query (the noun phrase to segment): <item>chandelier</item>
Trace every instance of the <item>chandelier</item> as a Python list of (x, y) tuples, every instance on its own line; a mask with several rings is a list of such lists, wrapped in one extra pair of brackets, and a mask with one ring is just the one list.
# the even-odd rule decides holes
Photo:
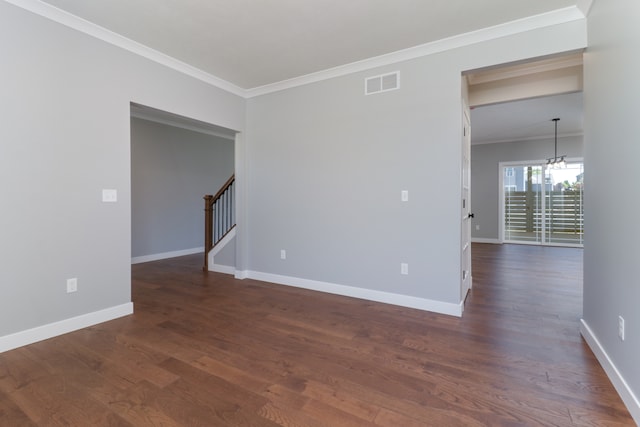
[(558, 145), (557, 136), (558, 122), (561, 118), (555, 118), (551, 120), (555, 123), (554, 153), (554, 157), (548, 158), (546, 164), (548, 168), (557, 169), (565, 168), (566, 164), (565, 159), (566, 155), (558, 156), (557, 151), (557, 143)]

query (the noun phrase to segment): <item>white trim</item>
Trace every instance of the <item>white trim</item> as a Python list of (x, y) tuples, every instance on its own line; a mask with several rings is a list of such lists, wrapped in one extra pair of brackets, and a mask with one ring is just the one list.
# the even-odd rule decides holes
[(230, 266), (219, 264), (209, 264), (208, 266), (208, 270), (212, 272), (215, 272), (224, 274), (235, 275), (236, 271), (234, 266)]
[(450, 303), (411, 296), (355, 287), (294, 277), (273, 274), (253, 271), (248, 271), (248, 278), (283, 285), (301, 288), (333, 294), (390, 304), (405, 307), (460, 317), (462, 314), (464, 301), (457, 303)]
[(165, 259), (194, 254), (199, 253), (204, 253), (204, 247), (198, 247), (196, 248), (186, 249), (182, 250), (160, 253), (141, 256), (131, 258), (131, 264), (135, 264)]
[(0, 353), (37, 342), (81, 329), (101, 323), (128, 315), (133, 314), (133, 303), (129, 302), (124, 304), (67, 319), (0, 337)]
[(506, 239), (504, 238), (505, 232), (504, 227), (505, 217), (504, 184), (504, 179), (503, 168), (509, 166), (508, 162), (499, 162), (498, 167), (498, 193), (499, 191), (498, 198), (499, 205), (498, 208), (499, 217), (498, 219), (499, 223), (498, 236), (498, 240), (501, 244)]
[(7, 2), (68, 27), (118, 47), (197, 79), (231, 93), (243, 97), (245, 96), (245, 90), (231, 83), (158, 51), (70, 13), (44, 2), (37, 0), (4, 0)]
[(640, 401), (629, 386), (593, 332), (584, 319), (581, 320), (580, 332), (583, 337), (598, 360), (620, 396), (636, 423), (640, 425)]
[(213, 257), (216, 255), (236, 236), (236, 230), (237, 226), (234, 226), (216, 245), (209, 253), (209, 259), (211, 263), (214, 263)]
[(590, 14), (592, 6), (593, 6), (594, 0), (577, 0), (576, 5), (576, 7), (580, 10), (582, 14), (586, 17)]
[(235, 274), (234, 275), (235, 279), (242, 280), (249, 278), (249, 271), (247, 270), (235, 270)]
[(472, 243), (479, 243), (498, 244), (502, 244), (502, 243), (499, 239), (491, 238), (478, 238), (472, 237), (471, 240)]
[[(235, 250), (236, 248), (234, 262), (236, 270), (247, 269), (249, 247), (247, 235), (248, 213), (248, 208), (246, 185), (246, 181), (248, 166), (248, 157), (246, 153), (246, 141), (243, 133), (237, 132), (235, 139), (234, 147), (235, 149), (235, 169), (235, 181), (234, 185), (235, 197), (235, 219), (236, 225), (234, 229), (236, 233)], [(243, 273), (236, 271), (235, 277), (239, 279), (244, 279)]]
[(250, 98), (329, 79), (422, 57), (478, 43), (537, 29), (584, 19), (584, 15), (575, 5), (552, 11), (463, 34), (458, 35), (394, 52), (339, 66), (325, 70), (286, 80), (245, 90), (245, 97)]
[(229, 243), (235, 238), (237, 225), (236, 225), (224, 236), (208, 254), (208, 270), (214, 272), (229, 274), (235, 275), (236, 271), (235, 266), (229, 266), (215, 263), (215, 256)]

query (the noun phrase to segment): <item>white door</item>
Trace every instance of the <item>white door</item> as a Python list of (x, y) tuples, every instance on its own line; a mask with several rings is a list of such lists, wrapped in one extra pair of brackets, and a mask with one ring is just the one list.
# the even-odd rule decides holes
[(468, 292), (472, 285), (471, 264), (471, 219), (473, 216), (470, 209), (470, 140), (471, 142), (470, 134), (471, 130), (470, 125), (469, 110), (467, 106), (463, 110), (463, 127), (462, 150), (462, 190), (461, 213), (461, 297), (461, 301), (465, 300)]

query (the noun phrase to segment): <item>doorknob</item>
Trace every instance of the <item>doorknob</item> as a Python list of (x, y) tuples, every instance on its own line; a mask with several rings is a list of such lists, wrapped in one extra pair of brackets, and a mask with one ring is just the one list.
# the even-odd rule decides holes
[(474, 213), (469, 213), (468, 216), (468, 218), (473, 218), (475, 217)]

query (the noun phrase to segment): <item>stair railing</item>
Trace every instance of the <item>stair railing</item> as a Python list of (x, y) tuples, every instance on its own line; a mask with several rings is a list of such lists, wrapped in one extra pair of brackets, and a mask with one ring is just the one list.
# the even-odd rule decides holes
[(215, 195), (206, 195), (203, 197), (205, 201), (205, 230), (204, 265), (203, 270), (208, 271), (208, 257), (209, 253), (235, 226), (235, 191), (234, 191), (235, 177), (233, 174)]

